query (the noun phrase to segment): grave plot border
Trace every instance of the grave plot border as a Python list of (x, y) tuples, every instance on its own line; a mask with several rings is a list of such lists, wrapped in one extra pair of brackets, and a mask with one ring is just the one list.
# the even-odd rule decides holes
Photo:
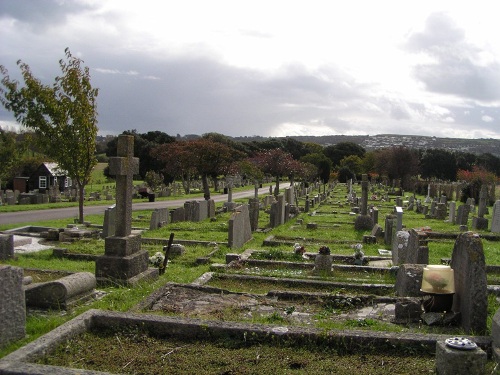
[[(327, 331), (305, 327), (250, 324), (219, 321), (208, 321), (165, 316), (131, 313), (124, 313), (92, 309), (78, 316), (0, 360), (0, 374), (74, 374), (92, 375), (109, 373), (90, 370), (74, 369), (57, 366), (40, 365), (32, 362), (50, 353), (67, 340), (93, 329), (122, 329), (127, 328), (138, 329), (158, 337), (178, 336), (186, 339), (203, 340), (226, 339), (242, 340), (246, 337), (251, 338), (255, 343), (280, 341), (300, 345), (336, 345), (348, 350), (362, 350), (369, 347), (373, 350), (386, 352), (403, 348), (424, 349), (432, 353), (435, 351), (437, 341), (444, 341), (450, 335), (434, 334), (405, 334), (390, 332), (376, 332), (357, 330), (335, 330)], [(491, 353), (492, 340), (491, 336), (475, 336), (470, 338), (488, 353)]]

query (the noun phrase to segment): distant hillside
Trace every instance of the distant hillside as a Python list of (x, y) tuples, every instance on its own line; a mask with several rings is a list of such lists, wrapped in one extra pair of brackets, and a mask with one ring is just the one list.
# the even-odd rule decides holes
[[(333, 145), (342, 142), (352, 142), (360, 145), (367, 150), (372, 150), (395, 146), (403, 146), (418, 149), (443, 149), (453, 151), (469, 152), (475, 154), (490, 153), (500, 158), (500, 139), (473, 139), (451, 138), (443, 138), (424, 136), (410, 135), (381, 134), (372, 136), (364, 135), (355, 136), (343, 135), (313, 136), (294, 136), (288, 137), (304, 142), (308, 142), (320, 144), (324, 146)], [(235, 137), (234, 140), (242, 142), (263, 141), (266, 137), (255, 136), (257, 137)]]

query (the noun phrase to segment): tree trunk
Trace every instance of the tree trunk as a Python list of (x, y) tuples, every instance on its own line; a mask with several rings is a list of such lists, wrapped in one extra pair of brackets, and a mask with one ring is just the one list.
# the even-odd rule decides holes
[(279, 194), (279, 176), (276, 176), (276, 184), (274, 194), (277, 197)]
[(204, 199), (206, 200), (210, 200), (210, 191), (208, 181), (208, 176), (205, 174), (203, 174), (202, 177), (202, 182), (204, 194)]
[(219, 182), (218, 178), (216, 177), (218, 176), (214, 176), (212, 179), (214, 183), (214, 191), (217, 192), (218, 192), (219, 188), (218, 186)]
[(190, 175), (189, 177), (188, 175), (186, 179), (184, 176), (183, 174), (181, 177), (183, 188), (185, 192), (185, 194), (190, 194)]
[(78, 222), (81, 224), (83, 224), (84, 220), (84, 188), (85, 186), (81, 184), (78, 184), (79, 196), (79, 215)]

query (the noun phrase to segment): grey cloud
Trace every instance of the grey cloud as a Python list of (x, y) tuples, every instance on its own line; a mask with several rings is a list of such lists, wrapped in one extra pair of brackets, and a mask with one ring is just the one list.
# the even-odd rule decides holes
[[(252, 70), (226, 66), (208, 58), (182, 58), (164, 61), (143, 60), (136, 57), (108, 59), (103, 56), (99, 59), (99, 70), (92, 71), (96, 87), (101, 87), (99, 99), (100, 126), (108, 131), (124, 130), (124, 122), (131, 124), (126, 128), (149, 129), (161, 129), (166, 132), (183, 134), (216, 131), (230, 135), (269, 134), (272, 126), (287, 122), (308, 123), (313, 118), (324, 118), (331, 115), (332, 109), (341, 107), (338, 99), (350, 101), (359, 96), (354, 83), (344, 84), (349, 79), (330, 69), (328, 74), (321, 72), (309, 72), (299, 66), (286, 66), (277, 77)], [(155, 76), (156, 80), (147, 80), (147, 76)], [(138, 74), (118, 74), (132, 71)]]
[(8, 17), (16, 19), (35, 28), (42, 27), (57, 23), (64, 23), (68, 15), (74, 13), (79, 13), (93, 8), (92, 6), (76, 1), (41, 0), (4, 0), (0, 2), (0, 17)]
[(494, 62), (487, 65), (478, 63), (478, 49), (465, 41), (465, 34), (463, 30), (457, 27), (447, 15), (441, 13), (431, 15), (427, 21), (425, 30), (420, 33), (413, 34), (408, 40), (406, 47), (410, 52), (422, 52), (434, 58), (436, 62), (416, 65), (413, 70), (413, 76), (424, 84), (427, 89), (433, 92), (455, 95), (461, 97), (483, 101), (492, 101), (500, 99), (500, 63)]

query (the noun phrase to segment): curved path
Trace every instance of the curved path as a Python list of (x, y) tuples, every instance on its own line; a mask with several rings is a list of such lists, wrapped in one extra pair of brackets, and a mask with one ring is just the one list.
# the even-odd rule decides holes
[[(26, 223), (35, 221), (61, 219), (74, 217), (78, 217), (78, 207), (71, 207), (67, 208), (60, 208), (40, 210), (35, 210), (7, 213), (0, 213), (0, 224), (17, 223)], [(141, 202), (133, 203), (132, 210), (143, 210), (166, 207), (170, 208), (183, 206), (185, 201), (192, 200), (199, 200), (203, 197), (197, 197), (195, 198), (187, 198), (171, 200), (165, 200), (153, 202)], [(110, 201), (109, 203), (104, 205), (84, 206), (84, 215), (104, 214), (105, 209), (114, 204)], [(251, 190), (236, 192), (232, 194), (233, 200), (243, 198), (253, 197), (256, 191), (252, 188)], [(217, 202), (227, 201), (227, 195), (216, 195), (211, 198)], [(269, 193), (269, 187), (264, 187), (259, 189), (259, 195)]]

